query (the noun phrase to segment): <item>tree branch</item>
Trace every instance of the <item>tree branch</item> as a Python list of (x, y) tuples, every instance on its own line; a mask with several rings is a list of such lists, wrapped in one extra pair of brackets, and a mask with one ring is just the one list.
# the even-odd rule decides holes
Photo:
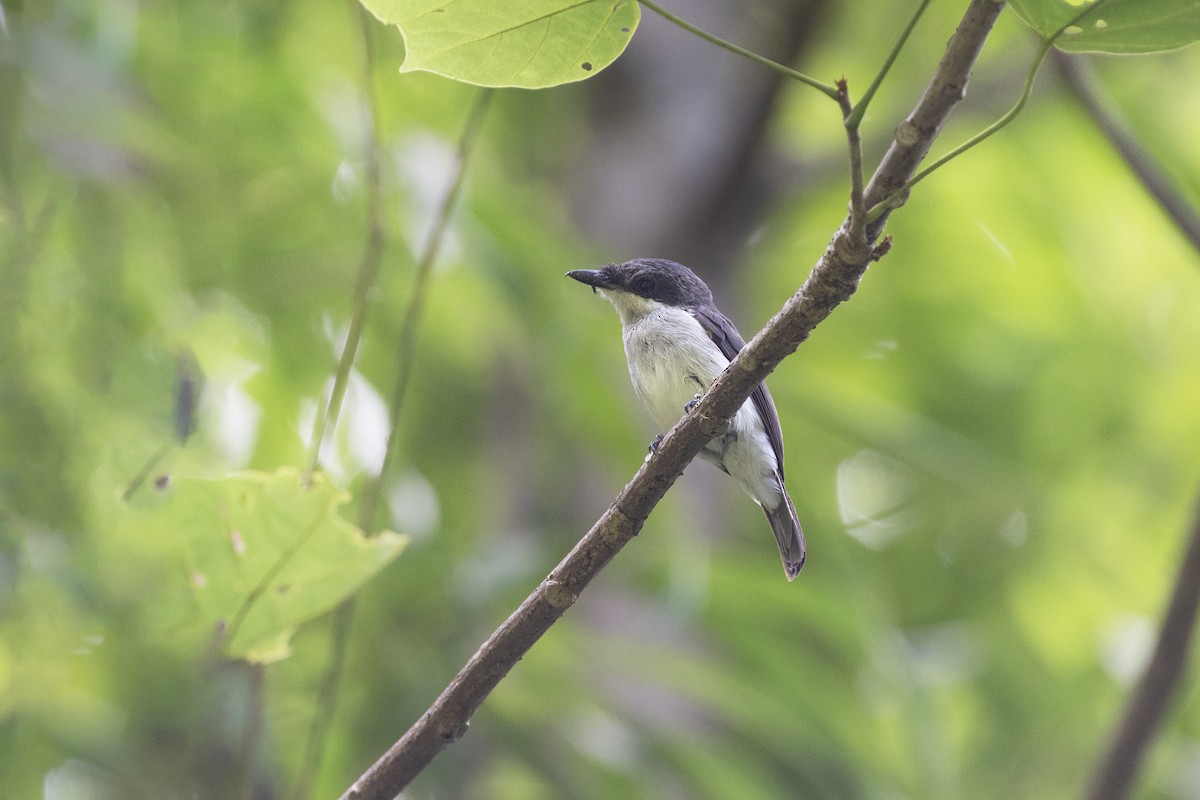
[(1087, 800), (1123, 800), (1128, 797), (1146, 751), (1155, 736), (1177, 688), (1186, 665), (1200, 602), (1200, 503), (1197, 503), (1191, 535), (1161, 627), (1153, 655), (1128, 702), (1122, 721), (1114, 734), (1105, 757), (1097, 767), (1086, 795)]
[(913, 186), (954, 159), (977, 146), (1012, 122), (1023, 109), (1032, 91), (1036, 77), (1043, 61), (1059, 37), (1085, 17), (1093, 14), (1110, 0), (1095, 0), (1090, 5), (1086, 5), (1073, 17), (1042, 42), (1029, 68), (1023, 89), (1014, 105), (998, 119), (912, 177), (903, 185), (895, 188), (877, 204), (870, 208), (868, 215), (872, 220), (885, 218), (891, 208), (902, 204)]
[[(420, 720), (344, 793), (343, 800), (392, 800), (447, 746), (465, 735), (471, 717), (511, 668), (576, 600), (586, 586), (628, 541), (640, 531), (648, 515), (707, 441), (721, 433), (756, 385), (807, 338), (814, 328), (855, 291), (873, 255), (869, 241), (853, 242), (848, 236), (849, 219), (843, 223), (802, 287), (746, 346), (704, 394), (697, 406), (669, 431), (629, 483), (576, 546), (520, 606), (478, 649)], [(915, 133), (892, 147), (870, 182), (867, 197), (878, 202), (912, 175), (949, 114), (963, 96), (970, 71), (1004, 3), (993, 0), (972, 0), (931, 84), (907, 123)]]
[[(952, 38), (933, 78), (912, 112), (897, 128), (893, 141), (865, 191), (866, 208), (870, 209), (900, 190), (913, 175), (933, 144), (950, 112), (964, 97), (972, 68), (984, 43), (1005, 3), (1001, 2), (972, 2)], [(892, 209), (888, 209), (868, 225), (868, 238), (874, 240), (883, 229)]]
[(1124, 160), (1129, 168), (1198, 252), (1200, 252), (1200, 216), (1194, 204), (1186, 198), (1154, 157), (1142, 145), (1106, 99), (1098, 86), (1089, 64), (1080, 57), (1055, 52), (1055, 62), (1058, 70), (1078, 102)]

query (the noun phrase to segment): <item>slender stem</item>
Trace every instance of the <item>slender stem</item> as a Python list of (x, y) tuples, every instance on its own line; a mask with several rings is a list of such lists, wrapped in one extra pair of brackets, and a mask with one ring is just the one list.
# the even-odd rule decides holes
[(1021, 95), (1009, 111), (974, 136), (938, 159), (870, 209), (867, 215), (868, 223), (877, 220), (891, 208), (901, 198), (905, 197), (912, 187), (950, 161), (981, 143), (1009, 124), (1023, 109), (1032, 91), (1038, 71), (1046, 56), (1057, 40), (1068, 28), (1074, 26), (1086, 16), (1094, 12), (1109, 0), (1097, 0), (1092, 4), (1087, 6), (1047, 38), (1043, 39), (1036, 53), (1027, 75)]
[[(367, 203), (367, 239), (357, 279), (351, 322), (338, 366), (328, 405), (314, 427), (309, 473), (317, 468), (325, 431), (335, 426), (367, 314), (369, 293), (375, 284), (386, 239), (378, 126), (378, 106), (374, 83), (374, 51), (371, 18), (365, 7), (355, 0), (348, 0), (359, 26), (363, 45), (361, 66), (363, 86)], [(311, 796), (319, 770), (338, 697), (348, 637), (356, 608), (353, 595), (337, 608), (332, 618), (330, 652), (304, 748), (304, 755), (293, 793), (294, 800), (306, 800)], [(370, 533), (375, 504), (373, 500), (360, 508), (361, 528)], [(380, 491), (379, 484), (385, 479), (389, 458), (385, 462), (374, 482), (368, 485), (366, 494), (376, 499)], [(436, 223), (426, 250), (442, 236), (444, 220)], [(419, 267), (414, 296), (423, 290), (423, 275), (429, 271)], [(447, 206), (451, 201), (461, 180), (461, 159), (459, 172), (448, 194)], [(398, 412), (395, 408), (390, 429), (395, 429)], [(411, 304), (405, 322), (414, 316)]]
[(930, 0), (922, 0), (899, 37), (892, 50), (872, 82), (846, 119), (845, 123), (847, 127), (857, 129), (873, 97), (891, 68), (910, 35), (929, 4)]
[(389, 473), (395, 455), (398, 423), (410, 380), (414, 357), (417, 333), (429, 279), (465, 177), (467, 166), (486, 112), (494, 92), (485, 88), (477, 94), (459, 142), (456, 173), (439, 209), (418, 260), (413, 289), (396, 346), (397, 379), (390, 399), (388, 437), (384, 460), (378, 476), (365, 487), (360, 506), (359, 516), (360, 526), (367, 531), (372, 530), (383, 484)]
[(238, 789), (241, 800), (253, 800), (258, 793), (255, 770), (257, 766), (264, 732), (265, 710), (264, 686), (266, 666), (260, 663), (247, 663), (239, 666), (244, 673), (249, 695), (247, 705), (245, 727), (242, 736), (242, 746), (236, 764), (236, 777), (233, 785)]
[(727, 50), (778, 72), (788, 77), (818, 90), (832, 99), (837, 100), (837, 88), (781, 64), (770, 59), (720, 38), (689, 23), (659, 6), (650, 0), (639, 0), (642, 5), (676, 25), (701, 38)]
[(318, 469), (321, 451), (327, 432), (335, 428), (368, 314), (370, 293), (376, 283), (386, 241), (378, 129), (378, 106), (374, 84), (374, 48), (365, 9), (357, 2), (353, 2), (362, 24), (362, 73), (363, 89), (362, 122), (364, 134), (364, 171), (366, 198), (366, 241), (358, 272), (350, 321), (327, 404), (315, 420), (310, 447), (309, 474)]
[(871, 209), (867, 215), (868, 221), (876, 220), (895, 204), (897, 200), (907, 195), (911, 188), (938, 169), (961, 154), (981, 143), (1011, 122), (1024, 107), (1031, 93), (1037, 71), (1052, 45), (1052, 40), (1044, 40), (1039, 48), (1028, 74), (1021, 95), (1014, 105), (1003, 115), (980, 132), (939, 158), (932, 164), (919, 172), (901, 187)]
[(845, 122), (849, 155), (850, 177), (850, 206), (848, 233), (850, 241), (865, 247), (865, 233), (866, 229), (863, 172), (863, 160), (860, 130), (858, 125), (848, 123), (853, 113), (853, 108), (850, 102), (847, 81), (843, 78), (838, 81), (839, 103)]
[[(372, 531), (382, 489), (394, 459), (396, 432), (411, 373), (417, 327), (430, 274), (462, 186), (469, 156), (474, 149), (476, 138), (493, 91), (485, 90), (478, 94), (459, 142), (456, 173), (439, 209), (418, 261), (412, 296), (406, 310), (397, 349), (397, 378), (391, 399), (387, 451), (379, 473), (364, 489), (358, 515), (359, 527), (368, 532)], [(350, 597), (336, 609), (331, 627), (330, 654), (305, 748), (305, 758), (293, 795), (296, 800), (307, 800), (312, 791), (337, 698), (350, 628), (355, 614), (355, 597)], [(366, 27), (367, 11), (358, 6)]]
[(331, 727), (340, 687), (349, 635), (356, 607), (355, 598), (351, 596), (334, 610), (330, 627), (329, 657), (316, 699), (315, 707), (303, 753), (303, 759), (292, 796), (294, 800), (306, 800), (311, 797), (324, 753), (324, 749)]
[(1067, 85), (1095, 124), (1121, 156), (1129, 168), (1170, 218), (1196, 251), (1200, 253), (1200, 215), (1195, 205), (1176, 184), (1152, 153), (1145, 147), (1104, 94), (1087, 61), (1078, 56), (1072, 56), (1059, 52), (1054, 60)]
[(1124, 800), (1129, 797), (1146, 750), (1152, 742), (1175, 695), (1186, 667), (1200, 603), (1200, 503), (1194, 513), (1190, 537), (1160, 629), (1154, 652), (1132, 695), (1103, 760), (1098, 765), (1086, 795), (1088, 800)]

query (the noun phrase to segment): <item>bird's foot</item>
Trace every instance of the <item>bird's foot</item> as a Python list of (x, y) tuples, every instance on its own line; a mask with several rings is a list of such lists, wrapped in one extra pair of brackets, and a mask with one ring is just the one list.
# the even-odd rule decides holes
[(699, 402), (701, 398), (701, 394), (697, 393), (692, 400), (688, 401), (684, 406), (685, 413), (690, 413), (696, 406)]
[(644, 459), (644, 462), (649, 462), (652, 457), (657, 450), (663, 438), (663, 434), (658, 434), (648, 447), (648, 452)]

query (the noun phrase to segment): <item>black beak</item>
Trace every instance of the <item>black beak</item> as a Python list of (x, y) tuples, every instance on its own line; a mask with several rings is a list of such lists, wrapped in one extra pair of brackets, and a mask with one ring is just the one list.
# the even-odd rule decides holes
[(598, 288), (609, 288), (611, 284), (603, 270), (574, 270), (566, 273), (567, 276), (587, 285), (591, 286), (594, 292)]

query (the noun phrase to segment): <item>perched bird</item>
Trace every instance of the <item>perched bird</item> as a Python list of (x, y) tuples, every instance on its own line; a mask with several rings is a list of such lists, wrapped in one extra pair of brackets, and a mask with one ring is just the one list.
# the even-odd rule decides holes
[[(746, 344), (732, 322), (715, 307), (710, 289), (688, 267), (666, 259), (641, 258), (592, 270), (573, 270), (566, 275), (591, 287), (614, 305), (621, 319), (625, 352), (634, 389), (655, 422), (666, 430), (673, 427)], [(805, 538), (784, 483), (782, 434), (778, 414), (765, 384), (761, 382), (731, 420), (727, 434), (710, 441), (700, 455), (736, 479), (763, 509), (774, 533), (788, 580), (794, 579), (806, 560)]]

